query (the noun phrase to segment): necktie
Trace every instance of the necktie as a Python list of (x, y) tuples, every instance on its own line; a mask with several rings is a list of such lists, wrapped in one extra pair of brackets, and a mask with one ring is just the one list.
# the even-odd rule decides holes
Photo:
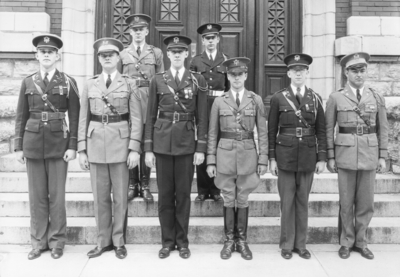
[(296, 90), (297, 91), (296, 94), (296, 98), (299, 104), (301, 103), (302, 97), (300, 92), (300, 88), (298, 86)]
[(46, 72), (44, 77), (43, 81), (45, 85), (45, 87), (47, 87), (49, 83), (48, 76), (48, 72)]
[(139, 57), (141, 54), (141, 49), (139, 45), (137, 48), (137, 53)]
[(110, 74), (108, 74), (108, 77), (106, 83), (106, 87), (108, 88), (112, 82)]
[(175, 81), (177, 85), (178, 87), (180, 83), (179, 75), (179, 71), (177, 71), (175, 77)]
[(359, 103), (360, 102), (361, 98), (360, 90), (358, 89), (356, 91), (357, 95), (357, 99)]
[(240, 106), (239, 93), (238, 91), (236, 94), (236, 103), (238, 107)]
[(209, 59), (212, 63), (213, 61), (213, 59), (212, 54), (210, 54)]

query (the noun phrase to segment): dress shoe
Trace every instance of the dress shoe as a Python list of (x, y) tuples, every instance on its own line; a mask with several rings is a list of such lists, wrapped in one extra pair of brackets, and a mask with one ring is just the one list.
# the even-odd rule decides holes
[(124, 259), (127, 255), (127, 251), (124, 245), (119, 247), (114, 247), (116, 257), (120, 259)]
[(223, 202), (223, 198), (219, 195), (211, 195), (211, 198), (216, 202)]
[(206, 199), (206, 195), (202, 194), (200, 194), (195, 198), (195, 202), (204, 202)]
[(113, 250), (113, 245), (108, 245), (110, 246), (107, 246), (103, 248), (98, 247), (98, 246), (92, 250), (87, 253), (87, 256), (90, 258), (94, 258), (102, 255), (104, 252)]
[(235, 247), (236, 245), (234, 241), (235, 240), (229, 240), (224, 242), (224, 246), (220, 253), (220, 254), (221, 259), (230, 259), (232, 255), (232, 252), (234, 252), (236, 247)]
[(281, 256), (285, 259), (291, 259), (292, 257), (292, 250), (282, 249), (281, 252)]
[(160, 249), (159, 254), (159, 258), (163, 259), (169, 257), (170, 253), (173, 249), (168, 247), (164, 247)]
[(143, 197), (143, 200), (147, 202), (151, 202), (154, 201), (154, 198), (151, 192), (150, 191), (149, 187), (142, 187), (141, 193), (141, 197)]
[(50, 249), (47, 248), (45, 249), (33, 249), (29, 252), (28, 257), (29, 260), (32, 260), (37, 258), (41, 256), (41, 253), (46, 251)]
[(181, 247), (183, 248), (179, 248), (179, 256), (184, 259), (188, 259), (191, 255), (191, 253), (189, 249), (190, 248), (185, 248)]
[(294, 252), (298, 254), (299, 254), (300, 257), (304, 259), (310, 259), (311, 257), (311, 256), (310, 252), (306, 249), (302, 249), (294, 248), (293, 251)]
[(63, 249), (59, 248), (53, 248), (51, 252), (51, 257), (54, 259), (58, 259), (62, 257), (63, 255)]
[(367, 248), (361, 248), (354, 246), (352, 250), (356, 252), (358, 252), (362, 255), (361, 256), (367, 259), (374, 259), (374, 254)]
[(132, 201), (134, 198), (139, 196), (139, 185), (137, 184), (129, 184), (128, 191), (128, 201)]
[(338, 252), (340, 258), (345, 259), (349, 258), (350, 256), (351, 248), (345, 246), (341, 246), (341, 247)]

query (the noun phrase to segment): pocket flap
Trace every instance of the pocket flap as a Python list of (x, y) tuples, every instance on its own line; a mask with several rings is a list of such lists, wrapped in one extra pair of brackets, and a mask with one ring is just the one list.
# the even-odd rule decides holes
[(371, 146), (378, 146), (378, 140), (376, 135), (375, 134), (371, 134), (373, 135), (368, 136), (368, 145)]
[(335, 145), (344, 146), (355, 146), (355, 136), (351, 134), (343, 134), (339, 133), (336, 138), (335, 141)]
[(227, 150), (232, 150), (233, 148), (233, 140), (220, 139), (218, 146), (219, 148)]
[(338, 105), (337, 107), (337, 111), (351, 111), (353, 110), (352, 107), (351, 107), (344, 105)]
[(255, 110), (254, 110), (248, 109), (250, 110), (245, 110), (245, 116), (255, 116)]
[(39, 121), (29, 120), (28, 121), (25, 128), (26, 131), (38, 133), (39, 131)]
[(101, 98), (100, 93), (96, 91), (89, 91), (88, 94), (88, 98)]
[(60, 120), (53, 120), (49, 122), (50, 124), (50, 128), (52, 132), (58, 132), (63, 131), (62, 126), (62, 121)]
[(228, 109), (223, 110), (222, 108), (219, 112), (220, 116), (233, 116), (232, 111), (229, 109)]
[(59, 86), (56, 87), (51, 90), (51, 93), (54, 95), (66, 95), (68, 91), (67, 92), (67, 88), (65, 88), (61, 87), (61, 90)]
[(276, 144), (286, 146), (292, 146), (293, 142), (293, 138), (295, 137), (290, 136), (278, 135), (278, 137), (276, 141)]
[(375, 104), (371, 103), (367, 103), (366, 105), (365, 103), (365, 112), (370, 112), (368, 113), (376, 112), (377, 110), (377, 106)]
[(113, 97), (116, 98), (128, 98), (128, 92), (116, 92), (112, 93)]
[(94, 126), (89, 125), (87, 133), (87, 137), (91, 137), (94, 130), (95, 129)]
[(292, 107), (290, 106), (279, 106), (279, 111), (284, 112), (294, 111)]
[(154, 129), (155, 128), (161, 129), (163, 122), (161, 120), (157, 120), (154, 125)]
[(40, 93), (35, 90), (29, 89), (28, 88), (25, 92), (25, 95), (29, 95), (38, 94)]
[(255, 148), (255, 144), (253, 140), (244, 140), (244, 149), (247, 150), (253, 149)]
[(122, 138), (126, 138), (129, 137), (129, 128), (119, 128), (120, 133), (120, 137)]
[(221, 73), (225, 73), (224, 67), (218, 66), (217, 67), (217, 72)]

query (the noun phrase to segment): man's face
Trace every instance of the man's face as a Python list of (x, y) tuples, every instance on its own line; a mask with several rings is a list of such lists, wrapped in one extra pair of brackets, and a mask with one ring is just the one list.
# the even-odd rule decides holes
[(217, 46), (220, 40), (219, 36), (215, 34), (212, 35), (204, 36), (202, 40), (207, 50), (212, 53), (213, 52), (217, 49)]
[(104, 69), (113, 70), (115, 67), (116, 69), (117, 64), (120, 59), (119, 55), (115, 52), (113, 51), (111, 52), (106, 52), (98, 54), (98, 58), (100, 63)]
[(171, 62), (171, 66), (175, 68), (175, 69), (179, 69), (182, 67), (183, 67), (185, 59), (188, 57), (188, 51), (183, 49), (172, 49), (174, 50), (169, 50), (167, 51), (167, 55)]
[(60, 60), (59, 59), (59, 55), (57, 50), (53, 48), (39, 48), (37, 51), (36, 55), (36, 59), (39, 61), (40, 65), (44, 67), (45, 68), (50, 68), (54, 66), (55, 66), (56, 61)]
[(143, 42), (144, 42), (146, 36), (148, 35), (149, 31), (147, 27), (135, 27), (130, 29), (130, 35), (131, 35), (133, 40), (136, 44), (140, 44)]
[(356, 88), (360, 88), (364, 85), (367, 74), (367, 67), (365, 66), (358, 66), (360, 67), (355, 67), (347, 69), (345, 72), (346, 78), (347, 76), (348, 81), (352, 87)]
[(228, 79), (230, 82), (231, 87), (238, 91), (242, 90), (244, 88), (244, 84), (247, 78), (247, 73), (243, 72), (228, 72)]
[(297, 66), (290, 68), (287, 74), (288, 74), (288, 76), (291, 80), (291, 84), (295, 86), (300, 87), (304, 85), (305, 83), (306, 77), (308, 76), (309, 72), (307, 68), (303, 66)]

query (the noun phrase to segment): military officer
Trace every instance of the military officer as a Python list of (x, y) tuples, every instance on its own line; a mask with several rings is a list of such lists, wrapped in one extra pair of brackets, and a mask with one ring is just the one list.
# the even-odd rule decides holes
[[(211, 108), (216, 97), (224, 94), (224, 91), (229, 91), (229, 81), (228, 81), (225, 69), (222, 65), (223, 62), (228, 59), (228, 56), (217, 50), (220, 40), (219, 33), (222, 27), (218, 24), (214, 23), (207, 23), (199, 27), (197, 31), (202, 37), (202, 42), (205, 48), (203, 52), (192, 59), (190, 69), (203, 75), (208, 84), (208, 117), (210, 114)], [(215, 201), (223, 201), (220, 195), (220, 190), (214, 185), (214, 179), (209, 177), (206, 170), (208, 165), (204, 163), (196, 167), (198, 195), (194, 201), (203, 201), (209, 197)]]
[[(15, 132), (15, 148), (17, 160), (27, 166), (29, 193), (29, 200), (31, 216), (31, 237), (32, 251), (27, 255), (30, 260), (40, 257), (41, 253), (51, 248), (51, 257), (57, 259), (62, 256), (66, 238), (65, 184), (68, 166), (68, 162), (76, 158), (78, 122), (80, 105), (78, 90), (74, 79), (56, 69), (56, 64), (60, 57), (58, 51), (63, 45), (62, 39), (56, 35), (48, 34), (42, 34), (34, 38), (32, 42), (37, 49), (35, 56), (39, 62), (40, 70), (24, 79), (21, 86), (17, 109)], [(68, 110), (69, 130), (66, 121), (66, 114)]]
[[(146, 43), (145, 39), (149, 32), (149, 28), (151, 17), (144, 14), (134, 14), (126, 18), (125, 22), (129, 25), (129, 32), (132, 38), (132, 43), (120, 53), (122, 69), (123, 74), (136, 78), (136, 84), (140, 92), (142, 108), (142, 123), (145, 124), (146, 120), (148, 97), (149, 82), (155, 74), (164, 71), (163, 56), (161, 49)], [(130, 170), (130, 178), (128, 196), (128, 202), (137, 197), (142, 197), (146, 201), (153, 201), (153, 196), (150, 191), (149, 185), (151, 169), (147, 167), (144, 161), (145, 157), (144, 152), (140, 157), (140, 165)]]
[(153, 167), (156, 163), (157, 181), (159, 195), (158, 206), (162, 237), (162, 248), (159, 252), (159, 258), (167, 258), (171, 251), (178, 247), (180, 257), (185, 259), (190, 257), (188, 230), (191, 200), (190, 195), (195, 166), (204, 162), (204, 154), (206, 150), (207, 114), (207, 86), (203, 76), (199, 74), (192, 73), (184, 67), (184, 62), (189, 53), (188, 49), (191, 42), (190, 38), (183, 36), (171, 36), (164, 39), (164, 42), (167, 46), (167, 55), (171, 62), (171, 68), (165, 72), (156, 74), (150, 83), (147, 120), (145, 130), (145, 139), (146, 163), (148, 167)]
[[(374, 255), (367, 247), (367, 229), (374, 212), (374, 187), (376, 172), (383, 172), (386, 167), (385, 160), (387, 156), (388, 138), (388, 125), (384, 98), (366, 85), (365, 81), (367, 77), (367, 63), (370, 57), (368, 53), (360, 52), (344, 56), (340, 62), (348, 81), (345, 88), (331, 94), (327, 103), (326, 114), (327, 145), (328, 153), (328, 167), (329, 171), (338, 173), (340, 211), (339, 216), (339, 242), (341, 246), (338, 255), (344, 259), (349, 257), (351, 251), (358, 251), (364, 258), (373, 259)], [(336, 123), (336, 136), (334, 135)]]
[[(248, 198), (249, 194), (256, 189), (260, 182), (260, 175), (266, 174), (268, 162), (268, 142), (265, 109), (261, 97), (253, 92), (245, 89), (244, 84), (247, 77), (247, 66), (251, 59), (240, 57), (226, 60), (222, 66), (227, 68), (228, 76), (231, 86), (231, 90), (216, 98), (212, 108), (209, 126), (207, 154), (207, 171), (210, 177), (215, 177), (215, 183), (222, 193), (224, 200), (224, 225), (225, 239), (224, 246), (220, 254), (222, 259), (229, 259), (233, 251), (237, 250), (245, 260), (251, 260), (253, 256), (247, 242), (247, 233), (249, 209)], [(257, 126), (259, 154), (257, 153), (253, 130)], [(220, 132), (220, 141), (216, 140)]]
[(278, 189), (280, 198), (281, 214), (281, 231), (280, 240), (281, 256), (286, 259), (290, 259), (293, 252), (298, 253), (300, 257), (307, 259), (311, 258), (310, 252), (306, 248), (306, 244), (308, 221), (308, 200), (313, 180), (314, 172), (318, 174), (324, 171), (326, 160), (326, 137), (324, 112), (321, 97), (310, 88), (305, 87), (305, 82), (309, 73), (308, 69), (312, 61), (312, 57), (306, 54), (290, 54), (283, 59), (288, 68), (288, 76), (291, 80), (290, 86), (275, 93), (271, 99), (271, 106), (268, 121), (268, 127), (270, 166), (271, 173), (278, 177)]
[[(123, 48), (123, 44), (118, 40), (111, 38), (102, 38), (94, 42), (94, 47), (97, 52), (99, 61), (102, 66), (102, 73), (88, 80), (83, 91), (81, 104), (82, 108), (79, 120), (78, 145), (80, 167), (85, 170), (90, 170), (92, 190), (94, 195), (94, 209), (98, 232), (97, 237), (97, 247), (87, 253), (90, 258), (99, 257), (104, 251), (110, 251), (114, 248), (116, 257), (122, 259), (127, 256), (124, 231), (127, 218), (128, 169), (136, 167), (139, 159), (142, 130), (142, 122), (140, 96), (135, 82), (126, 75), (121, 75), (117, 70), (117, 64), (119, 60), (119, 53)], [(114, 193), (111, 201), (111, 189)], [(112, 220), (112, 211), (113, 210), (114, 220)]]

